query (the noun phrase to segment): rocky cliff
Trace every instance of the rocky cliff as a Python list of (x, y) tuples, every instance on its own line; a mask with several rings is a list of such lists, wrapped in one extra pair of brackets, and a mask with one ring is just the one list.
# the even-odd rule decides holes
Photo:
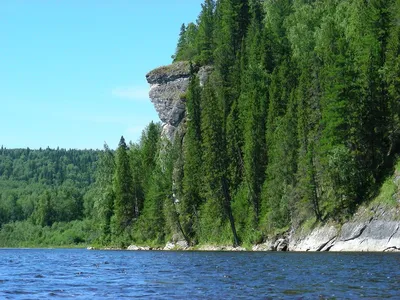
[(184, 95), (188, 86), (190, 74), (190, 66), (188, 62), (179, 62), (174, 64), (157, 68), (149, 72), (146, 76), (146, 78), (151, 87), (149, 94), (151, 100), (155, 107), (160, 119), (163, 123), (163, 129), (162, 134), (170, 140), (172, 140), (177, 128), (184, 117), (185, 113), (185, 102)]
[[(170, 140), (172, 140), (185, 115), (185, 94), (188, 87), (190, 76), (190, 62), (179, 62), (157, 68), (149, 72), (145, 77), (150, 85), (149, 97), (154, 105), (160, 119), (163, 123), (163, 130), (162, 134)], [(212, 70), (212, 66), (205, 66), (196, 70), (200, 80), (201, 86), (207, 80), (208, 76)]]

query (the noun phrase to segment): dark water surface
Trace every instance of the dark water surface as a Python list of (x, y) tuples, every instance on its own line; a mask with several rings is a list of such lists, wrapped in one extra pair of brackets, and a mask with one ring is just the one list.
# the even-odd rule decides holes
[(133, 298), (156, 299), (320, 299), (400, 299), (400, 254), (362, 253), (276, 253), (246, 252), (242, 253), (222, 252), (202, 252), (98, 251), (59, 249), (51, 250), (29, 249), (0, 249), (0, 299), (110, 299)]

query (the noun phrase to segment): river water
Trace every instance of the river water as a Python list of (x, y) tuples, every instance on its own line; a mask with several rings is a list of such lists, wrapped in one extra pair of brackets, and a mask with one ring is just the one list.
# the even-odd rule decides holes
[(80, 249), (1, 249), (0, 254), (0, 299), (110, 299), (133, 298), (156, 299), (361, 299), (400, 299), (400, 254), (366, 253), (284, 253), (246, 252), (173, 252), (151, 251), (91, 251)]

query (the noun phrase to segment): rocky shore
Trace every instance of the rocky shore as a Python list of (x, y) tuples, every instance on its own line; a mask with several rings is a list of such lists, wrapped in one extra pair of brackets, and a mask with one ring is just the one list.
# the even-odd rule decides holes
[(371, 220), (367, 222), (349, 222), (340, 227), (337, 225), (327, 225), (319, 226), (314, 229), (307, 235), (297, 234), (283, 238), (267, 241), (261, 244), (255, 245), (250, 249), (225, 245), (201, 245), (197, 247), (189, 247), (185, 241), (172, 242), (168, 242), (165, 247), (161, 248), (142, 247), (134, 245), (129, 246), (127, 250), (168, 250), (223, 251), (289, 251), (304, 252), (308, 251), (353, 252), (400, 252), (400, 221), (391, 221)]
[(337, 252), (348, 251), (357, 251), (362, 252), (366, 251), (389, 252), (400, 251), (400, 208), (388, 208), (383, 205), (376, 205), (368, 208), (362, 208), (347, 222), (342, 225), (334, 224), (326, 224), (315, 228), (310, 232), (306, 234), (301, 232), (293, 234), (289, 241), (289, 251), (333, 251)]
[[(182, 240), (170, 241), (163, 247), (155, 247), (131, 245), (124, 250), (136, 251), (147, 251), (151, 250), (166, 251), (268, 251), (286, 251), (305, 252), (309, 251), (314, 252), (318, 251), (343, 252), (400, 252), (400, 221), (379, 219), (373, 217), (366, 221), (353, 219), (345, 223), (341, 226), (337, 224), (328, 224), (317, 226), (311, 230), (301, 230), (298, 232), (293, 231), (286, 236), (268, 240), (261, 244), (253, 245), (251, 249), (247, 249), (243, 247), (234, 247), (230, 245), (200, 245), (193, 247), (188, 245), (186, 241)], [(115, 248), (107, 248), (104, 250), (123, 250)], [(95, 250), (89, 246), (88, 250)]]

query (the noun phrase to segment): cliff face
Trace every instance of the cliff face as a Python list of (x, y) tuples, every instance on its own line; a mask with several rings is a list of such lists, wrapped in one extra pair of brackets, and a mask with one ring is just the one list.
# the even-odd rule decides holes
[[(185, 97), (189, 82), (190, 76), (190, 66), (189, 62), (178, 62), (170, 65), (157, 68), (149, 72), (145, 77), (150, 85), (149, 97), (154, 105), (160, 119), (163, 123), (163, 130), (162, 134), (170, 140), (172, 140), (178, 128), (184, 119), (186, 110)], [(203, 85), (213, 68), (209, 66), (203, 66), (198, 71), (198, 75), (200, 80), (200, 84)]]
[(163, 129), (162, 134), (170, 140), (172, 140), (177, 128), (184, 117), (185, 113), (185, 103), (184, 94), (186, 91), (189, 83), (190, 71), (190, 66), (188, 62), (179, 62), (174, 64), (157, 68), (149, 72), (146, 76), (147, 81), (151, 85), (149, 95), (151, 100), (155, 107), (160, 119), (163, 123)]

